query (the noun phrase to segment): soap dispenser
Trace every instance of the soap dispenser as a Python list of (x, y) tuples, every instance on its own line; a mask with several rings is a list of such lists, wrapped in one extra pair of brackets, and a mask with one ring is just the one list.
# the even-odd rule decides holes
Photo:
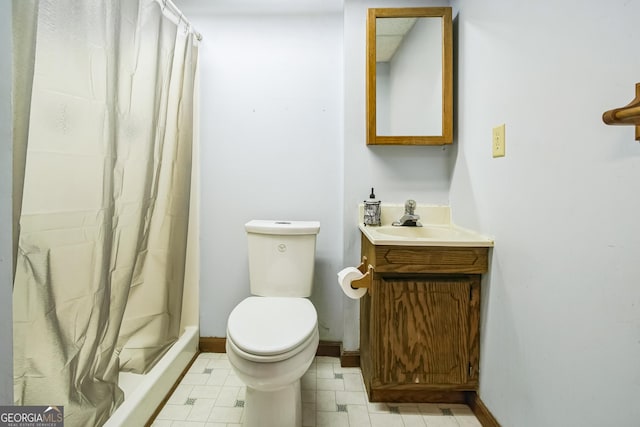
[(380, 212), (381, 206), (380, 208), (381, 201), (375, 199), (374, 188), (371, 188), (371, 193), (368, 200), (364, 200), (364, 216), (363, 221), (365, 226), (380, 226), (381, 224)]

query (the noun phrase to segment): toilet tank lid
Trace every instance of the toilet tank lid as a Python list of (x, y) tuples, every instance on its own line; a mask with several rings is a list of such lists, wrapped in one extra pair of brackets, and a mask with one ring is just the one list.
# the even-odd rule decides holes
[(319, 234), (320, 224), (318, 221), (295, 221), (273, 220), (252, 220), (245, 224), (245, 230), (249, 233), (264, 234), (287, 235), (300, 235)]

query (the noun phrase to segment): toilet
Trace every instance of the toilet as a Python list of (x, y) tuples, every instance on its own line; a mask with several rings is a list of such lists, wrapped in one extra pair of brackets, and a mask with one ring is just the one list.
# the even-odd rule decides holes
[(245, 225), (248, 241), (249, 275), (251, 294), (234, 308), (229, 316), (227, 326), (226, 352), (233, 371), (246, 386), (244, 418), (243, 427), (298, 427), (302, 425), (302, 411), (300, 381), (314, 359), (319, 341), (316, 310), (308, 298), (312, 291), (316, 241), (320, 226), (318, 221), (286, 221), (252, 220)]

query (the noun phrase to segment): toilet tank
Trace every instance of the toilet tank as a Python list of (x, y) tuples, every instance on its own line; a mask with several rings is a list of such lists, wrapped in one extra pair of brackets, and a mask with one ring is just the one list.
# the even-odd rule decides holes
[(311, 295), (313, 283), (316, 237), (319, 231), (320, 223), (316, 221), (287, 221), (253, 220), (244, 225), (248, 238), (248, 252), (251, 294), (261, 296), (296, 297), (307, 297)]

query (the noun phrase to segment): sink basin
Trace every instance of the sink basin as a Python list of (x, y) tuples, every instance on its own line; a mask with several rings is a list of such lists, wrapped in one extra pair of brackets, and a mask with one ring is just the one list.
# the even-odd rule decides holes
[(458, 231), (450, 227), (434, 226), (413, 227), (409, 226), (385, 226), (376, 228), (376, 232), (386, 235), (403, 238), (439, 239), (446, 238), (451, 238), (460, 234)]
[(458, 246), (489, 247), (493, 246), (493, 241), (485, 236), (463, 228), (458, 227), (452, 224), (444, 225), (430, 225), (426, 224), (422, 227), (400, 226), (393, 226), (389, 225), (379, 226), (364, 226), (364, 224), (360, 224), (360, 229), (370, 242), (376, 245), (432, 246)]

